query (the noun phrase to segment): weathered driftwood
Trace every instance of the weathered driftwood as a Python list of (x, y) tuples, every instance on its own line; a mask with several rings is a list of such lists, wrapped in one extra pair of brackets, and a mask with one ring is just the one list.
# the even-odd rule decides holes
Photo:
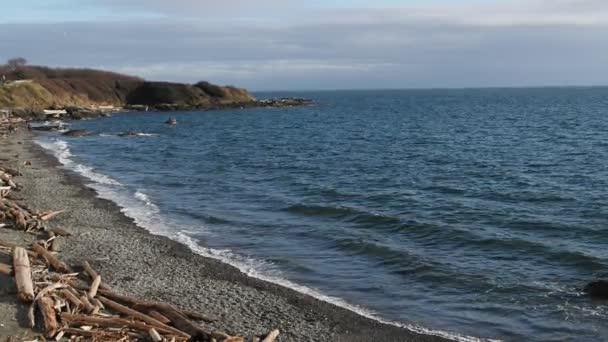
[(7, 173), (3, 171), (0, 171), (0, 180), (1, 180), (6, 184), (12, 188), (17, 188), (17, 186), (11, 178), (11, 176)]
[(4, 166), (0, 166), (0, 171), (7, 173), (13, 177), (20, 176), (23, 174), (20, 171), (13, 168), (8, 167)]
[[(89, 276), (92, 281), (96, 279), (99, 275), (90, 265), (86, 260), (82, 262), (82, 266), (85, 272)], [(110, 290), (108, 286), (103, 283), (100, 283), (99, 288), (102, 289), (106, 290)]]
[(205, 339), (216, 339), (220, 341), (224, 341), (235, 337), (219, 332), (211, 332), (204, 329), (191, 321), (179, 312), (176, 310), (168, 310), (163, 312), (163, 313), (171, 322), (174, 326), (180, 330), (185, 332), (194, 337)]
[(211, 322), (217, 321), (217, 319), (198, 313), (192, 311), (179, 309), (172, 305), (164, 303), (149, 302), (131, 297), (117, 294), (108, 290), (99, 290), (100, 293), (106, 297), (130, 306), (139, 311), (145, 312), (156, 311), (163, 313), (167, 311), (176, 311), (190, 319)]
[[(16, 244), (1, 240), (0, 241), (0, 247), (10, 248), (14, 250), (17, 247), (21, 247)], [(38, 254), (34, 252), (27, 250), (26, 249), (27, 254), (31, 257), (33, 258), (37, 258), (38, 256)]]
[[(175, 334), (179, 336), (185, 337), (189, 337), (188, 333), (169, 326), (149, 316), (124, 306), (120, 304), (106, 298), (99, 296), (98, 298), (106, 307), (111, 309), (124, 315), (138, 319), (143, 321), (147, 323), (156, 328), (162, 328), (170, 331)], [(167, 318), (171, 319), (170, 317)]]
[(54, 232), (50, 231), (48, 233), (49, 238), (47, 241), (48, 249), (52, 252), (58, 252), (59, 250), (59, 239), (57, 235)]
[[(115, 317), (96, 317), (84, 315), (77, 315), (65, 313), (61, 313), (61, 320), (71, 326), (78, 326), (87, 325), (99, 327), (114, 327), (119, 328), (126, 327), (143, 332), (147, 334), (149, 330), (152, 326), (144, 323), (132, 320)], [(160, 333), (168, 335), (175, 335), (172, 331), (159, 327), (153, 327)]]
[(29, 258), (25, 249), (21, 247), (15, 247), (13, 251), (13, 267), (15, 274), (15, 278), (18, 294), (18, 298), (22, 301), (28, 303), (32, 302), (34, 299), (34, 293)]
[(73, 339), (75, 335), (77, 337), (76, 341), (83, 341), (77, 338), (83, 337), (87, 337), (86, 341), (124, 341), (126, 337), (131, 337), (136, 339), (134, 340), (141, 340), (145, 338), (143, 334), (121, 331), (120, 330), (114, 331), (109, 329), (105, 330), (88, 330), (73, 328), (64, 328), (61, 332), (70, 335)]
[(61, 211), (51, 211), (44, 213), (39, 216), (39, 219), (42, 221), (47, 221), (56, 216), (60, 214), (66, 212), (63, 210), (59, 210)]
[(163, 339), (160, 335), (154, 328), (150, 328), (148, 332), (151, 339), (155, 342), (159, 342), (163, 341)]
[(70, 290), (66, 289), (62, 289), (61, 293), (63, 294), (65, 299), (69, 302), (75, 307), (79, 308), (83, 308), (84, 306), (82, 302), (78, 299), (78, 297), (73, 294)]
[(157, 311), (150, 311), (146, 313), (151, 317), (156, 319), (161, 322), (165, 324), (169, 324), (171, 321), (166, 317)]
[(276, 338), (277, 338), (280, 333), (281, 332), (277, 329), (276, 329), (272, 331), (261, 341), (264, 342), (274, 342)]
[(0, 273), (10, 276), (13, 276), (14, 274), (13, 267), (9, 265), (2, 263), (0, 263)]
[(27, 224), (24, 213), (21, 211), (14, 209), (10, 212), (14, 218), (15, 224), (16, 227), (20, 229), (25, 230), (27, 229)]
[(56, 334), (59, 329), (59, 325), (56, 318), (56, 314), (54, 308), (54, 300), (47, 296), (43, 296), (37, 299), (37, 304), (39, 309), (42, 315), (45, 332), (46, 337), (51, 338)]
[(88, 293), (89, 298), (95, 298), (97, 294), (99, 287), (101, 283), (101, 276), (97, 275), (94, 279)]
[(91, 304), (86, 295), (83, 295), (78, 299), (82, 302), (84, 310), (88, 313), (93, 313), (95, 310), (95, 306)]
[(54, 233), (55, 235), (60, 236), (66, 237), (71, 236), (71, 233), (70, 233), (63, 229), (59, 228), (50, 228), (49, 231)]
[(234, 336), (221, 340), (221, 342), (244, 342), (244, 337), (237, 336)]
[(70, 273), (71, 269), (65, 263), (61, 261), (55, 256), (49, 252), (41, 245), (37, 243), (33, 243), (33, 250), (44, 258), (50, 266), (51, 265), (58, 273)]

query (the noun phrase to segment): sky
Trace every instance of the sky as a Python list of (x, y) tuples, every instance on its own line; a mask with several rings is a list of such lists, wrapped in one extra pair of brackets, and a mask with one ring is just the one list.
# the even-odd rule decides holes
[(13, 1), (4, 0), (0, 7), (0, 61), (19, 56), (27, 58), (31, 63), (63, 67), (73, 66), (101, 68), (141, 76), (147, 79), (187, 82), (206, 80), (214, 83), (235, 85), (257, 90), (368, 89), (377, 88), (459, 88), (463, 87), (608, 85), (608, 0), (310, 0), (306, 1), (284, 0), (26, 0)]

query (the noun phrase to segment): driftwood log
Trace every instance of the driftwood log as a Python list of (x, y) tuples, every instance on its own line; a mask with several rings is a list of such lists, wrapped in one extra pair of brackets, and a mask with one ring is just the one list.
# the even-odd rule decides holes
[[(99, 275), (90, 265), (86, 260), (82, 262), (82, 267), (87, 275), (89, 276), (92, 281), (94, 281)], [(109, 290), (109, 287), (103, 283), (100, 283), (99, 286), (100, 289)]]
[[(14, 250), (17, 247), (22, 247), (10, 242), (0, 240), (0, 247), (2, 247), (9, 248)], [(29, 256), (33, 258), (37, 258), (38, 256), (38, 254), (34, 252), (28, 250), (26, 251)]]
[(42, 221), (47, 221), (56, 216), (60, 214), (66, 212), (62, 210), (60, 211), (50, 211), (39, 215), (39, 219)]
[(29, 257), (25, 249), (21, 247), (16, 247), (13, 251), (13, 266), (18, 294), (18, 298), (23, 302), (29, 303), (34, 300), (34, 293)]
[[(181, 331), (175, 328), (169, 326), (149, 316), (137, 311), (131, 309), (108, 299), (100, 296), (98, 299), (108, 308), (125, 315), (131, 317), (141, 320), (147, 323), (152, 327), (159, 328), (170, 331), (178, 336), (189, 337), (188, 332)], [(171, 319), (170, 317), (167, 318)]]
[(156, 319), (161, 322), (165, 324), (169, 324), (171, 321), (166, 317), (157, 311), (151, 311), (147, 312), (149, 316)]
[(73, 305), (74, 307), (78, 308), (82, 308), (85, 306), (84, 305), (70, 290), (66, 289), (62, 289), (61, 293), (63, 294), (65, 299)]
[(99, 287), (101, 283), (101, 276), (97, 275), (94, 279), (88, 293), (89, 298), (95, 298), (97, 294)]
[(160, 335), (154, 328), (150, 328), (149, 333), (150, 338), (155, 342), (159, 342), (163, 341), (163, 339)]
[[(147, 334), (151, 326), (142, 322), (126, 319), (114, 317), (96, 317), (84, 315), (78, 315), (65, 313), (61, 313), (61, 320), (71, 326), (80, 326), (111, 327), (117, 328), (128, 327), (143, 332)], [(159, 332), (164, 334), (173, 335), (174, 333), (164, 328), (154, 327)]]
[(136, 310), (145, 312), (156, 311), (163, 313), (167, 311), (176, 311), (190, 319), (200, 321), (214, 322), (218, 319), (188, 310), (179, 309), (172, 305), (164, 303), (151, 302), (145, 301), (131, 297), (117, 294), (108, 290), (98, 290), (101, 294), (108, 298), (130, 306), (135, 308)]
[(12, 276), (14, 275), (13, 268), (12, 266), (2, 263), (0, 263), (0, 273), (10, 276)]
[(50, 265), (59, 273), (70, 273), (71, 269), (65, 263), (61, 261), (55, 256), (46, 250), (43, 246), (38, 243), (33, 243), (33, 250), (37, 253), (41, 255), (47, 262)]
[(59, 329), (59, 325), (57, 321), (54, 307), (54, 303), (53, 299), (47, 296), (42, 296), (37, 300), (37, 304), (40, 311), (42, 315), (45, 332), (46, 337), (51, 338), (55, 336)]
[(71, 233), (70, 233), (63, 229), (59, 228), (51, 228), (50, 227), (49, 232), (53, 232), (55, 235), (60, 236), (66, 237), (71, 236)]
[(278, 329), (276, 329), (272, 331), (261, 341), (264, 342), (274, 342), (276, 338), (277, 338), (280, 333)]

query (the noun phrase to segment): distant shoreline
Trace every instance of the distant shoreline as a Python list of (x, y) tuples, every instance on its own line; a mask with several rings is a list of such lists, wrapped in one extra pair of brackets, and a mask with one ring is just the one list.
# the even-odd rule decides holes
[(153, 111), (214, 110), (218, 109), (264, 107), (284, 107), (310, 104), (311, 100), (293, 97), (285, 98), (258, 100), (245, 89), (232, 86), (221, 86), (202, 81), (193, 84), (169, 82), (147, 81), (141, 78), (102, 70), (69, 68), (54, 68), (32, 65), (19, 65), (12, 68), (0, 65), (0, 110), (31, 121), (40, 121), (48, 118), (83, 119), (101, 116), (120, 110)]

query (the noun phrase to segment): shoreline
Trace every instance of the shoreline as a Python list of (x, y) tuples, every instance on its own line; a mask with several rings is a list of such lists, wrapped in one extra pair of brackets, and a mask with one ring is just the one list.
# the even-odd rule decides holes
[(218, 316), (219, 321), (204, 326), (225, 331), (229, 333), (258, 334), (277, 328), (281, 330), (279, 341), (448, 341), (441, 337), (416, 333), (410, 330), (368, 318), (348, 309), (340, 307), (286, 287), (248, 276), (235, 267), (220, 261), (197, 254), (184, 244), (159, 235), (154, 235), (125, 215), (116, 203), (98, 197), (95, 191), (87, 186), (87, 181), (83, 176), (61, 168), (59, 161), (47, 151), (33, 142), (35, 136), (22, 131), (8, 137), (0, 153), (2, 157), (11, 159), (18, 154), (20, 161), (31, 160), (33, 165), (23, 171), (24, 189), (17, 194), (35, 208), (59, 210), (68, 209), (67, 213), (58, 216), (50, 225), (67, 229), (74, 235), (64, 241), (61, 257), (72, 265), (76, 260), (87, 259), (104, 277), (104, 281), (120, 293), (140, 296), (148, 299), (165, 301), (207, 314)]

